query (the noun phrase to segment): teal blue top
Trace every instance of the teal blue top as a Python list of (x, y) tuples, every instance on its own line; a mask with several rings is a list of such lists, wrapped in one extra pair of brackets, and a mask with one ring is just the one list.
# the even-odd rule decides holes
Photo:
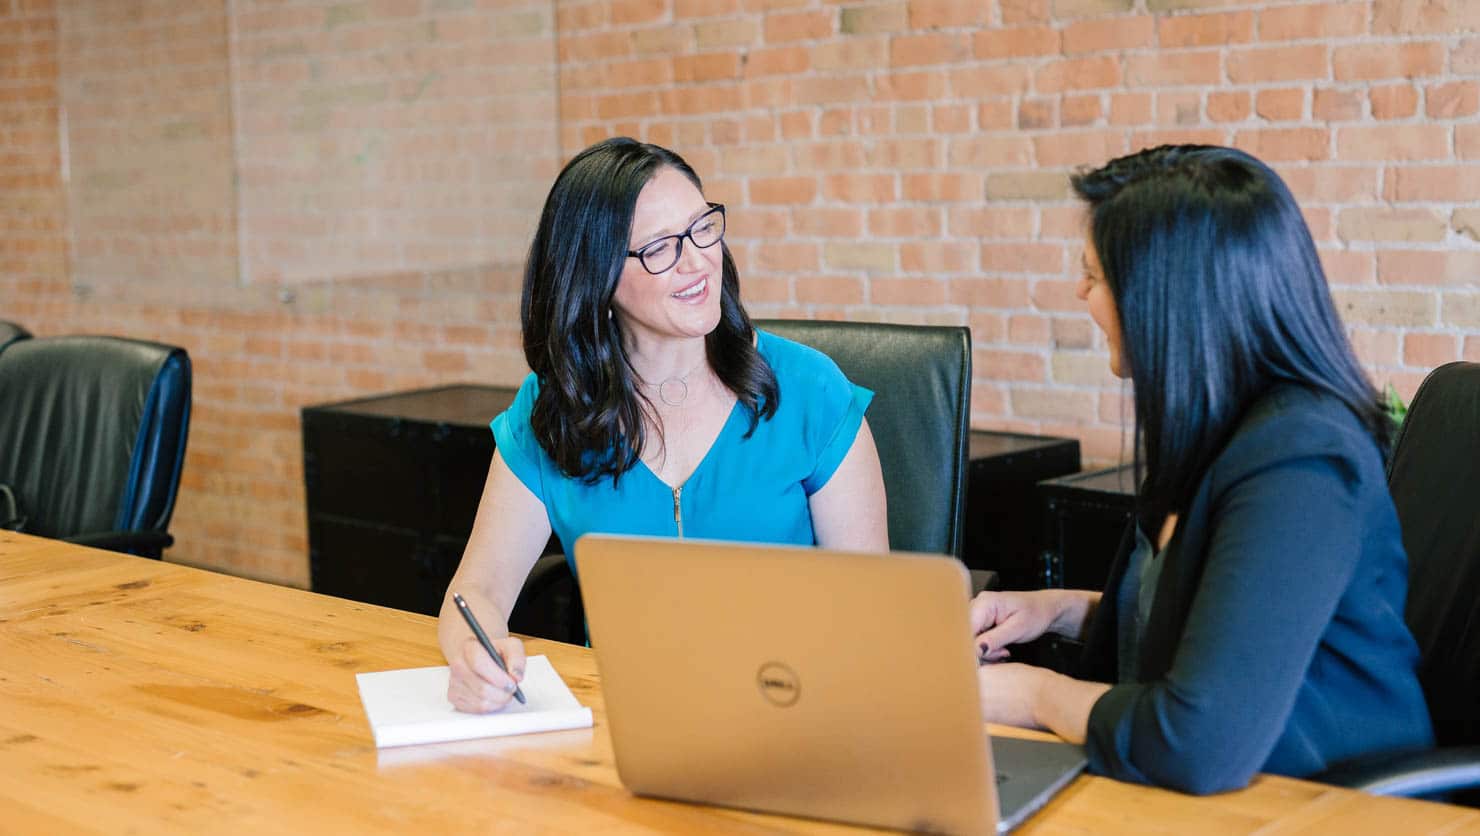
[(540, 385), (532, 372), (524, 381), (511, 406), (491, 422), (496, 448), (509, 468), (544, 504), (553, 530), (563, 544), (574, 572), (572, 549), (577, 537), (590, 532), (658, 536), (681, 536), (688, 538), (808, 545), (816, 544), (808, 499), (828, 482), (853, 444), (873, 393), (850, 382), (829, 357), (811, 348), (758, 330), (757, 349), (776, 375), (780, 397), (773, 417), (761, 420), (748, 439), (749, 412), (737, 401), (709, 451), (677, 493), (640, 462), (615, 481), (608, 476), (593, 484), (563, 474), (534, 437), (529, 417)]

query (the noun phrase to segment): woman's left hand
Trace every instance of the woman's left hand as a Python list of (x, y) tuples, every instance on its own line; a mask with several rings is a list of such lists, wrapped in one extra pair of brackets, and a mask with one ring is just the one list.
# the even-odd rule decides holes
[(1035, 707), (1040, 699), (1044, 680), (1053, 673), (1042, 668), (1020, 663), (982, 664), (978, 670), (980, 699), (983, 721), (1026, 728), (1042, 728), (1036, 717)]

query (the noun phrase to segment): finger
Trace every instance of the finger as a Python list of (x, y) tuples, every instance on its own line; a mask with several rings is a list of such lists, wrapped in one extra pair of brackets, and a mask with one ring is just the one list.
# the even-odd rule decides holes
[(973, 635), (977, 634), (990, 627), (995, 609), (996, 596), (989, 592), (981, 592), (971, 602), (969, 612), (969, 619)]
[(514, 680), (520, 681), (524, 678), (526, 667), (526, 653), (522, 641), (511, 636), (495, 641), (494, 644), (504, 656), (505, 663)]
[(448, 699), (456, 709), (471, 713), (485, 713), (499, 709), (506, 705), (510, 697), (510, 693), (504, 689), (497, 687), (465, 673), (462, 677), (449, 677)]
[(497, 665), (481, 644), (471, 638), (463, 647), (462, 661), (472, 676), (495, 688), (512, 693), (515, 687), (515, 680)]

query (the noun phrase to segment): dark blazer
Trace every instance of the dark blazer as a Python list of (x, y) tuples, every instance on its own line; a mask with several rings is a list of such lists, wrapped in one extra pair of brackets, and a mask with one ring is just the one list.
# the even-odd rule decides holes
[[(1407, 584), (1407, 562), (1378, 447), (1354, 414), (1334, 397), (1286, 384), (1263, 396), (1249, 411), (1224, 449), (1209, 466), (1166, 549), (1156, 559), (1165, 559), (1140, 647), (1140, 681), (1114, 685), (1091, 710), (1086, 744), (1092, 772), (1202, 794), (1242, 787), (1259, 771), (1304, 777), (1343, 759), (1375, 751), (1433, 743), (1427, 708), (1416, 677), (1418, 649), (1403, 619)], [(1089, 678), (1114, 683), (1116, 676), (1116, 595), (1130, 552), (1126, 541), (1111, 570), (1107, 588), (1088, 630), (1084, 672)]]

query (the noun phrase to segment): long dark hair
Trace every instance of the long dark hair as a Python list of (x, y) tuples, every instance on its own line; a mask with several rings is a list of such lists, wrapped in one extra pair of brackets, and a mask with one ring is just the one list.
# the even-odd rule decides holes
[[(645, 439), (643, 414), (653, 414), (650, 400), (638, 390), (617, 320), (611, 316), (613, 297), (625, 264), (635, 204), (640, 191), (662, 167), (675, 168), (703, 192), (699, 177), (680, 156), (664, 148), (619, 136), (584, 149), (564, 167), (549, 192), (528, 257), (522, 293), (521, 320), (525, 357), (541, 386), (530, 417), (536, 439), (564, 473), (592, 484), (609, 475), (615, 479), (637, 464)], [(721, 318), (717, 327), (705, 338), (708, 364), (750, 413), (747, 436), (776, 410), (780, 397), (774, 373), (752, 344), (753, 327), (740, 301), (738, 274), (728, 247), (722, 244)]]
[(1346, 404), (1386, 452), (1392, 427), (1377, 393), (1360, 367), (1338, 318), (1309, 229), (1285, 184), (1270, 168), (1246, 153), (1220, 146), (1161, 146), (1116, 159), (1098, 169), (1077, 173), (1070, 179), (1074, 190), (1090, 207), (1090, 236), (1119, 311), (1123, 361), (1129, 367), (1135, 394), (1137, 479), (1144, 473), (1140, 501), (1143, 519), (1153, 522), (1188, 504), (1205, 470), (1225, 444), (1249, 406), (1274, 384), (1286, 381), (1324, 392)]

